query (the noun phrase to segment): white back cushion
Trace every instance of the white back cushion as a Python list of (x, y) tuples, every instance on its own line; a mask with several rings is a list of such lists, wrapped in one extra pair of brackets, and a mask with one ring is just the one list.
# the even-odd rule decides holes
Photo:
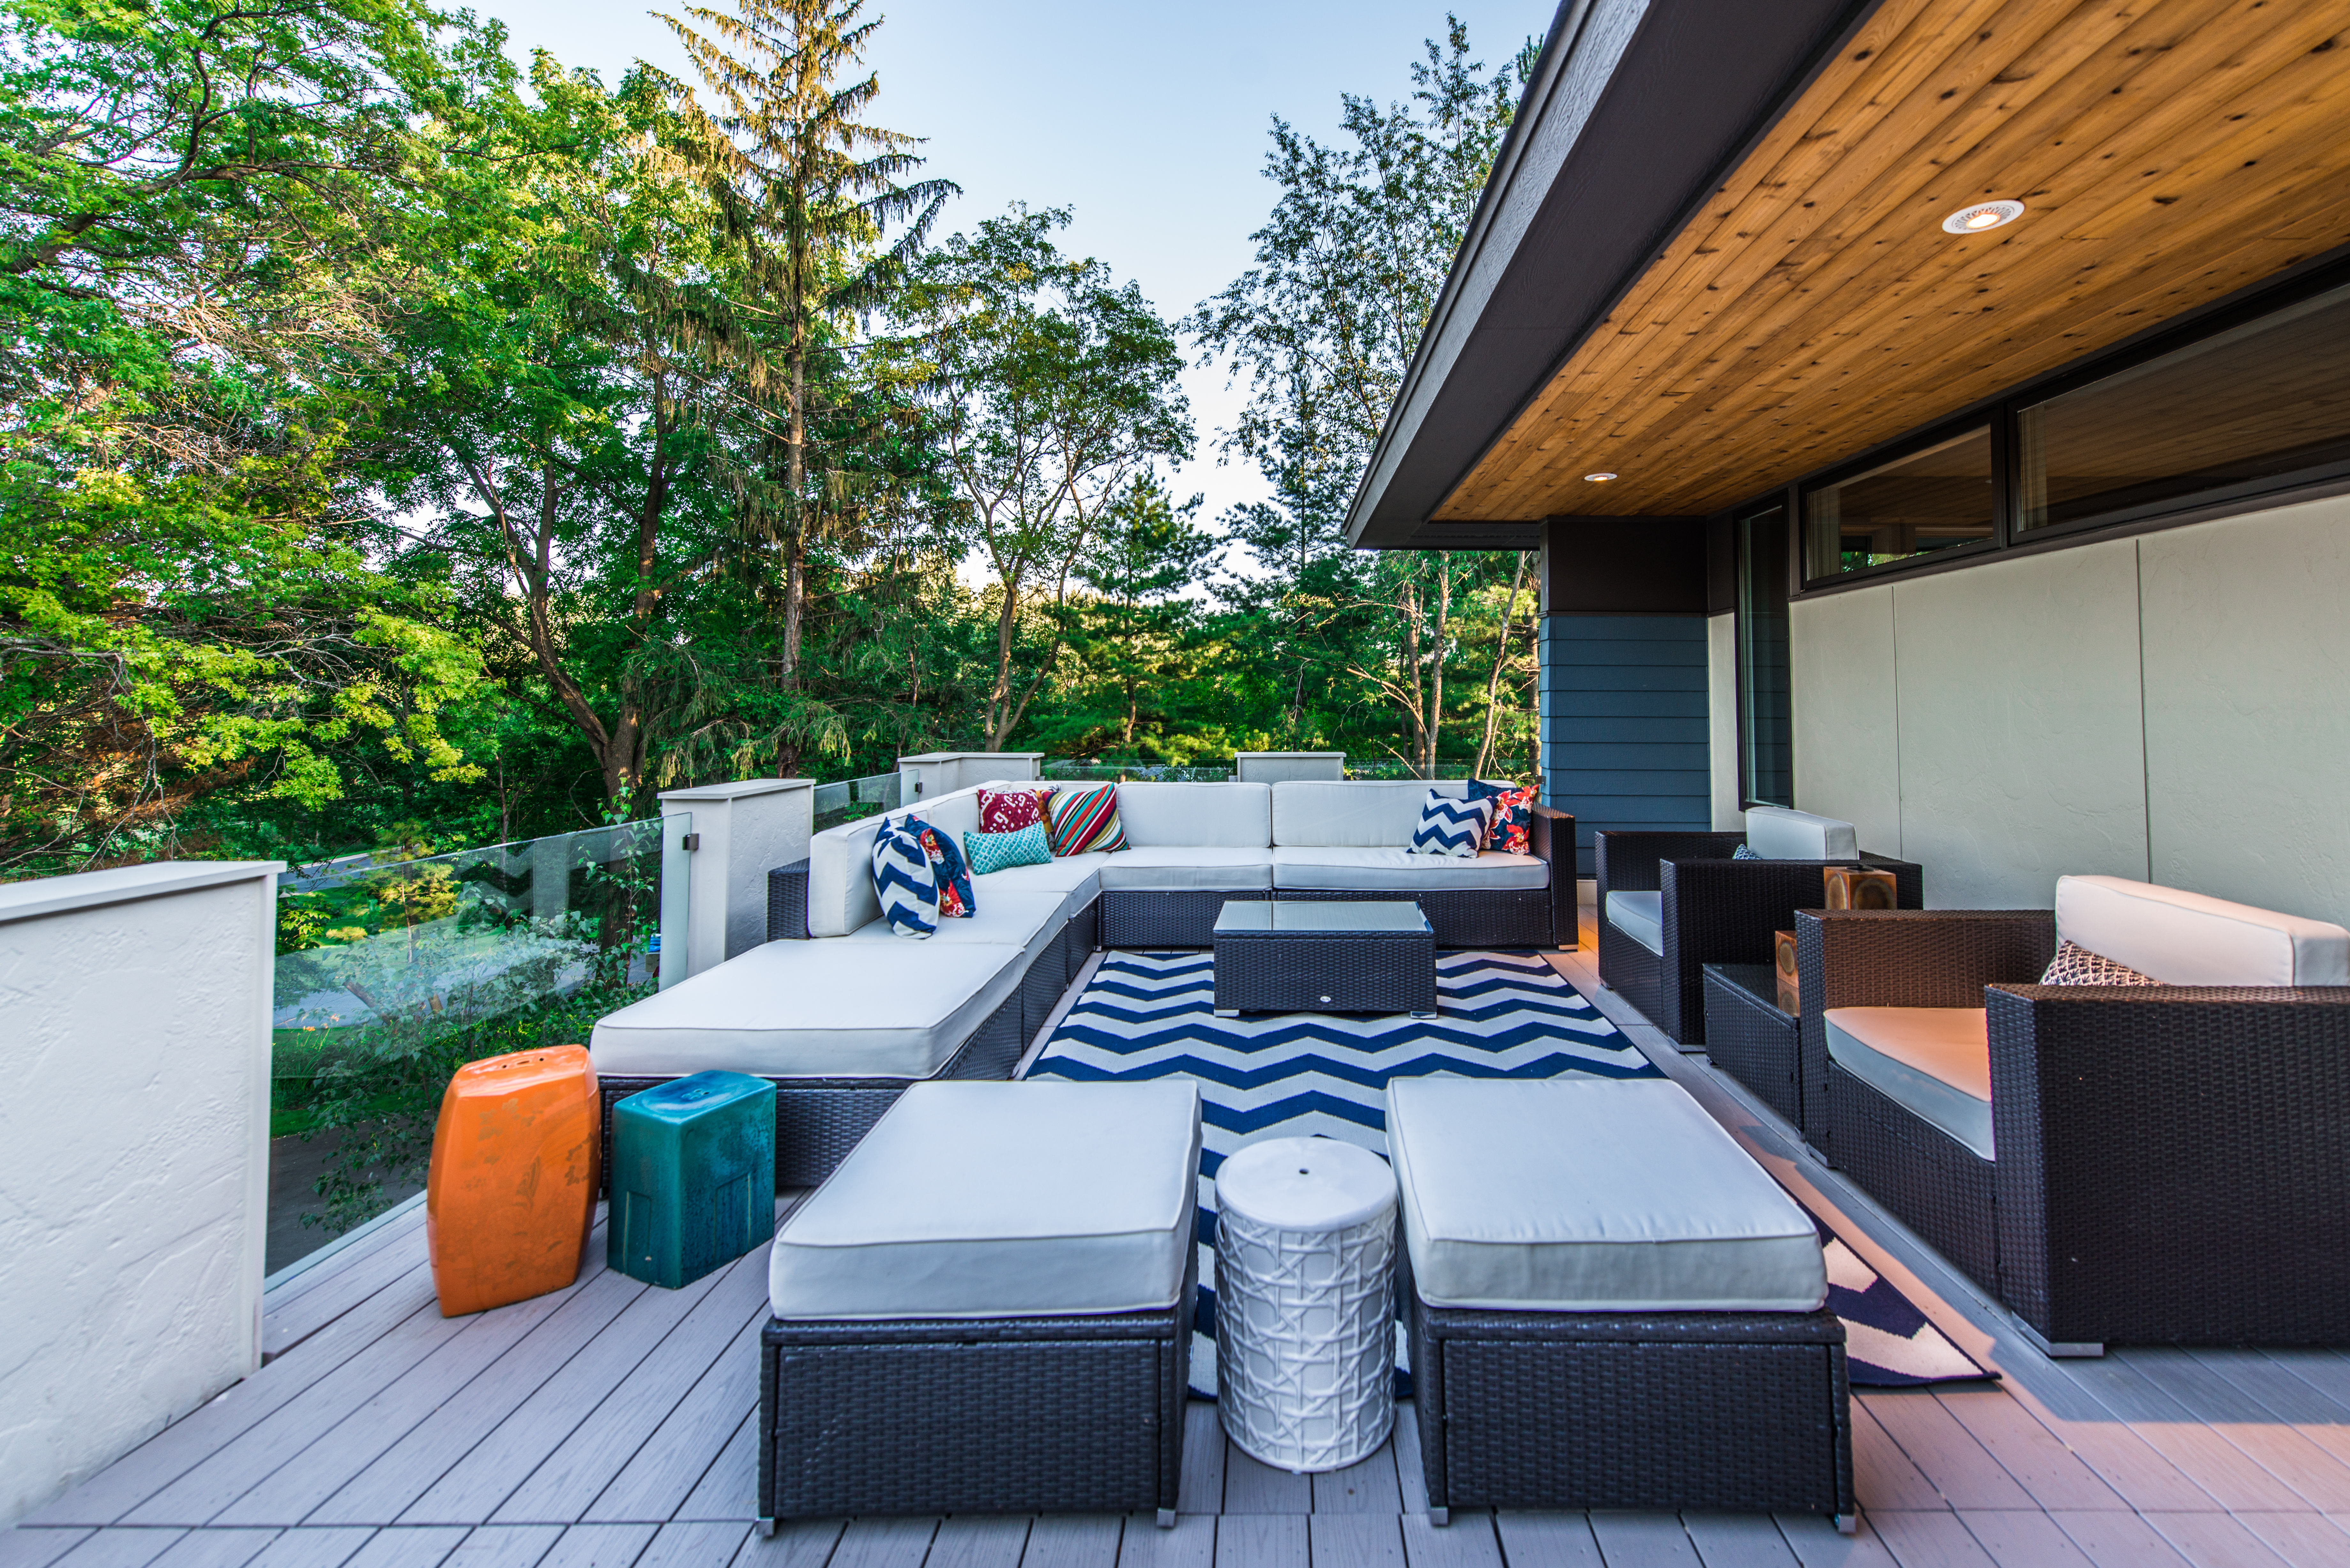
[(1306, 846), (1400, 847), (1409, 846), (1426, 796), (1432, 792), (1453, 799), (1467, 796), (1466, 781), (1285, 781), (1271, 784), (1273, 844), (1282, 846)]
[(1859, 853), (1855, 828), (1850, 823), (1786, 808), (1756, 805), (1746, 812), (1746, 841), (1749, 848), (1762, 858), (1817, 860), (1857, 858)]
[(2222, 986), (2350, 985), (2350, 931), (2340, 926), (2274, 912), (2188, 892), (2108, 876), (2066, 876), (2056, 883), (2056, 919), (2059, 937), (2168, 984)]
[(1118, 808), (1128, 845), (1137, 847), (1205, 847), (1268, 848), (1272, 842), (1272, 784), (1258, 783), (1137, 783), (1118, 785)]
[[(870, 860), (872, 846), (881, 817), (873, 817), (827, 829), (812, 836), (809, 848), (808, 924), (811, 937), (843, 937), (880, 918), (882, 911), (872, 888)], [(962, 834), (977, 831), (976, 786), (919, 802), (911, 808), (886, 814), (889, 819), (900, 821), (916, 815), (953, 837), (960, 848)]]

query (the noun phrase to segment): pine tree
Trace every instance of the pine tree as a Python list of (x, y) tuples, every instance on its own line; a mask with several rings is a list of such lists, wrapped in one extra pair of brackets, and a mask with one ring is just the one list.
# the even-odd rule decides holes
[(689, 119), (688, 156), (708, 186), (773, 350), (748, 358), (749, 385), (782, 416), (762, 445), (781, 459), (782, 483), (743, 489), (750, 522), (782, 549), (785, 559), (781, 670), (787, 680), (797, 677), (806, 611), (807, 545), (842, 475), (811, 447), (824, 411), (811, 408), (826, 358), (844, 354), (857, 317), (884, 304), (957, 185), (941, 179), (898, 183), (922, 164), (916, 138), (860, 120), (879, 88), (874, 72), (847, 82), (880, 19), (858, 21), (864, 0), (735, 0), (735, 14), (687, 5), (682, 17), (658, 13), (681, 42), (717, 109), (703, 112), (681, 86), (677, 97)]

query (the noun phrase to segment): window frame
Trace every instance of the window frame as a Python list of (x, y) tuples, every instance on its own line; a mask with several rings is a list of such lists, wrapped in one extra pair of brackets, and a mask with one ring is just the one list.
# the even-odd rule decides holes
[[(1732, 622), (1735, 789), (1741, 813), (1758, 805), (1776, 805), (1781, 803), (1761, 801), (1755, 794), (1750, 768), (1752, 727), (1755, 717), (1749, 707), (1748, 614), (1749, 566), (1746, 525), (1775, 509), (1783, 515), (1786, 545), (1779, 568), (1783, 584), (1788, 585), (1788, 603), (1793, 603), (1793, 585), (1800, 583), (1804, 542), (1798, 523), (1800, 493), (1796, 486), (1790, 485), (1731, 512), (1731, 520), (1734, 591)], [(1792, 803), (1794, 743), (1790, 712), (1787, 742), (1790, 806)], [(1792, 656), (1788, 672), (1792, 688)]]

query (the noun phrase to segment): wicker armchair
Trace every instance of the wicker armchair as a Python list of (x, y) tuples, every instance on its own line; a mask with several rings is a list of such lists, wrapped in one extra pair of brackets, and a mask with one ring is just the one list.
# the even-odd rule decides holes
[[(1804, 912), (1797, 919), (1802, 1054), (1824, 1089), (1825, 1128), (1814, 1139), (1836, 1166), (2000, 1299), (2048, 1345), (2085, 1351), (2110, 1343), (2350, 1345), (2350, 987), (2043, 986), (2035, 983), (2055, 946), (2054, 917), (2044, 911)], [(1826, 1057), (1823, 1012), (1850, 1006), (1966, 1007), (1986, 1005), (1994, 1158), (1985, 1159)]]
[[(1747, 836), (1742, 833), (1604, 832), (1594, 835), (1600, 977), (1660, 1030), (1688, 1049), (1704, 1044), (1703, 967), (1709, 963), (1770, 964), (1775, 931), (1791, 928), (1795, 909), (1817, 907), (1823, 896), (1822, 870), (1828, 866), (1856, 866), (1894, 872), (1900, 909), (1923, 907), (1921, 867), (1864, 853), (1856, 858), (1833, 860), (1732, 859), (1731, 855)], [(1608, 895), (1627, 890), (1662, 893), (1661, 953), (1652, 951), (1609, 919)]]

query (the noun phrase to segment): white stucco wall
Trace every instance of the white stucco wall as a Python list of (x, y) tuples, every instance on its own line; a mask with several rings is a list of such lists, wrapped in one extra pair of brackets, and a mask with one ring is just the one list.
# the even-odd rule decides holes
[(175, 862), (0, 886), (0, 1517), (4, 1524), (61, 1492), (257, 1367), (267, 1191), (269, 1023), (277, 863)]
[(1738, 728), (1736, 668), (1736, 617), (1728, 612), (1708, 618), (1709, 767), (1711, 824), (1714, 831), (1740, 831), (1743, 824), (1739, 785)]
[(1934, 907), (2048, 907), (2058, 874), (2106, 871), (2305, 916), (2350, 923), (2350, 497), (2336, 497), (1794, 603), (1790, 631), (1797, 805), (1856, 822), (1864, 846), (1877, 849), (1887, 812), (1898, 827), (1898, 853), (1925, 866), (1928, 902)]
[(663, 814), (690, 813), (700, 847), (688, 857), (689, 919), (687, 976), (699, 973), (765, 941), (767, 871), (806, 858), (813, 828), (813, 780), (766, 778), (660, 793)]

